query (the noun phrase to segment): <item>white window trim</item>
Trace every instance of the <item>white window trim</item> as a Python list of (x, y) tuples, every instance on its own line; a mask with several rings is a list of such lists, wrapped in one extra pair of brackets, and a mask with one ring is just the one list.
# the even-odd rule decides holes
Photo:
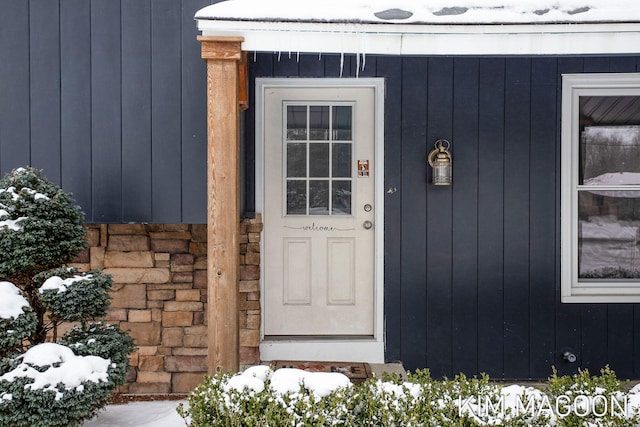
[[(636, 282), (598, 282), (580, 283), (578, 279), (578, 211), (579, 125), (579, 96), (607, 96), (630, 95), (640, 96), (640, 73), (610, 73), (606, 74), (571, 74), (563, 75), (562, 84), (561, 177), (561, 295), (563, 303), (640, 303), (640, 279)], [(625, 189), (637, 190), (640, 186), (625, 186)]]

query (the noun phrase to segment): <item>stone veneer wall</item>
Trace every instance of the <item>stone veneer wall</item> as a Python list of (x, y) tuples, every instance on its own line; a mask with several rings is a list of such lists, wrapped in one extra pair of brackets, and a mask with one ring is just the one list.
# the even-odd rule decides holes
[[(187, 393), (201, 382), (207, 370), (208, 337), (207, 332), (207, 226), (183, 224), (121, 224), (95, 225), (88, 225), (89, 248), (75, 260), (73, 265), (83, 270), (100, 269), (112, 276), (114, 281), (111, 304), (106, 319), (109, 323), (117, 323), (135, 339), (138, 349), (130, 358), (130, 369), (127, 383), (117, 391), (128, 394)], [(260, 233), (262, 229), (261, 217), (241, 221), (241, 259), (239, 291), (240, 329), (240, 362), (243, 366), (259, 363), (260, 299)]]

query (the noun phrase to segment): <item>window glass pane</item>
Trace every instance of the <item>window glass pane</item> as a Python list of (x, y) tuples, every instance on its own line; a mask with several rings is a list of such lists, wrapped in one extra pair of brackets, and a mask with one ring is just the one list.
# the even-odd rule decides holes
[(581, 165), (581, 185), (619, 185), (640, 184), (640, 126), (587, 126), (581, 133), (580, 153)]
[(307, 143), (289, 143), (287, 146), (287, 177), (306, 177), (306, 149)]
[(638, 245), (640, 241), (640, 191), (578, 191), (578, 251), (579, 277), (585, 279), (591, 278), (598, 279), (640, 278), (640, 253)]
[(329, 180), (313, 180), (309, 182), (309, 192), (310, 196), (309, 201), (309, 215), (329, 215)]
[(292, 215), (306, 215), (306, 202), (307, 198), (306, 189), (306, 180), (287, 180), (287, 214)]
[(348, 215), (351, 214), (351, 181), (333, 181), (332, 196), (332, 214), (344, 214)]
[(307, 106), (287, 106), (287, 140), (307, 140)]
[(329, 177), (329, 143), (311, 143), (309, 146), (309, 177)]
[(333, 122), (333, 140), (352, 140), (352, 106), (334, 106), (333, 109), (332, 124)]
[(329, 140), (329, 106), (310, 106), (309, 110), (310, 131), (309, 140)]
[(352, 162), (351, 155), (351, 151), (352, 145), (349, 143), (333, 143), (332, 162), (332, 177), (351, 177), (351, 166)]

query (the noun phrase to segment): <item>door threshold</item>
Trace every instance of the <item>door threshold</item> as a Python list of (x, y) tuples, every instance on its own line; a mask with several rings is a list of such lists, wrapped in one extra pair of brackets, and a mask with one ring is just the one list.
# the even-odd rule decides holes
[(286, 339), (274, 340), (267, 336), (260, 344), (260, 356), (263, 361), (294, 360), (333, 361), (377, 363), (384, 363), (384, 342), (371, 336), (363, 339), (330, 339), (333, 337), (317, 337), (302, 339), (295, 337), (287, 336)]

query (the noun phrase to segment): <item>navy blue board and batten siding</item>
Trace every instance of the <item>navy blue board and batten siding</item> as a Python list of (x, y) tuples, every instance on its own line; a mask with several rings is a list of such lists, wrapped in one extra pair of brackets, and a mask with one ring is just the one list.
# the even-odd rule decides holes
[[(368, 55), (360, 76), (385, 77), (385, 322), (386, 360), (401, 360), (409, 370), (428, 366), (434, 376), (486, 373), (497, 379), (547, 379), (554, 365), (560, 374), (574, 373), (580, 366), (596, 372), (607, 363), (623, 378), (640, 377), (640, 339), (636, 337), (640, 321), (640, 304), (560, 304), (560, 157), (561, 77), (563, 73), (599, 72), (637, 72), (638, 56), (442, 57), (397, 57)], [(256, 77), (340, 77), (340, 55), (268, 54), (251, 54), (250, 86)], [(427, 185), (426, 155), (438, 137), (451, 140), (454, 166), (454, 185), (448, 189)], [(356, 57), (345, 56), (342, 76), (356, 76)], [(578, 361), (572, 365), (561, 358), (565, 348), (577, 353)], [(252, 104), (246, 126), (248, 135), (253, 135), (254, 112)]]
[[(408, 369), (430, 367), (434, 376), (485, 372), (496, 378), (546, 378), (555, 364), (560, 373), (574, 373), (580, 365), (596, 372), (607, 363), (624, 378), (640, 378), (640, 304), (560, 304), (560, 160), (561, 74), (588, 72), (637, 72), (639, 56), (553, 57), (400, 57), (368, 55), (358, 63), (353, 55), (329, 55), (249, 52), (250, 108), (242, 116), (242, 174), (244, 211), (255, 212), (255, 128), (255, 77), (385, 77), (385, 243), (384, 254), (386, 359), (402, 361)], [(47, 177), (72, 193), (91, 223), (206, 223), (206, 66), (201, 56), (193, 14), (212, 0), (14, 0), (0, 2), (0, 173), (29, 164), (44, 170)], [(426, 156), (438, 137), (451, 140), (454, 165), (454, 186), (447, 188), (429, 186)], [(576, 364), (566, 364), (561, 355), (568, 348), (579, 356)]]

